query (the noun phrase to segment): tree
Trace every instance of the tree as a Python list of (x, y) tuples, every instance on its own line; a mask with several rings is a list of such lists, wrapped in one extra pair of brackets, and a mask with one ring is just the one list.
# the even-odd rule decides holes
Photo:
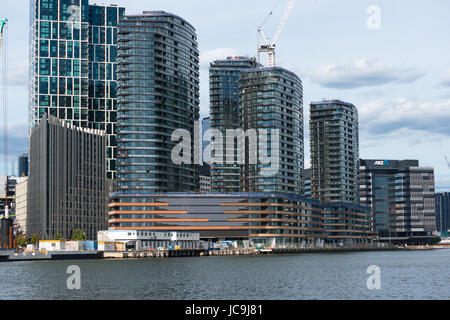
[(80, 229), (76, 229), (73, 231), (73, 235), (72, 240), (77, 241), (83, 241), (87, 240), (86, 234), (81, 230)]
[(40, 239), (40, 234), (38, 233), (34, 233), (31, 238), (31, 243), (37, 245)]
[(20, 235), (16, 237), (16, 244), (19, 246), (25, 246), (27, 244), (27, 240), (25, 236), (24, 235)]
[(60, 240), (62, 237), (62, 235), (58, 233), (55, 235), (55, 240)]

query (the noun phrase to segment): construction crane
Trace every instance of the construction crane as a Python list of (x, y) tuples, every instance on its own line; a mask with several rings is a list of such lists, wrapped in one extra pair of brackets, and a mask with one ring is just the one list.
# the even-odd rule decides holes
[(446, 155), (444, 155), (446, 162), (450, 170), (450, 163)]
[(6, 35), (8, 19), (4, 18), (5, 19), (0, 19), (0, 57), (2, 61), (1, 80), (0, 78), (2, 93), (3, 115), (3, 146), (4, 160), (5, 172), (7, 171), (8, 155), (8, 141), (7, 118), (7, 106), (8, 102), (7, 93), (7, 75), (8, 71), (7, 68), (8, 64), (7, 57), (7, 49), (6, 45), (7, 43), (7, 39)]
[(6, 29), (7, 28), (5, 28), (8, 21), (8, 19), (4, 18), (6, 19), (0, 19), (0, 56), (1, 54), (3, 42), (3, 34)]
[[(275, 49), (278, 40), (295, 6), (296, 0), (290, 0), (285, 11), (281, 18), (280, 23), (274, 37), (272, 41), (267, 38), (262, 30), (263, 26), (269, 17), (273, 15), (273, 9), (258, 28), (259, 37), (258, 44), (258, 62), (260, 62), (260, 53), (267, 53), (267, 67), (275, 67), (276, 59)], [(264, 39), (264, 44), (261, 44), (260, 38)]]

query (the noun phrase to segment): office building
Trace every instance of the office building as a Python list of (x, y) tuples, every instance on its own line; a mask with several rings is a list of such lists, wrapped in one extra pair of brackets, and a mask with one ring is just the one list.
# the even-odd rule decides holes
[[(243, 57), (229, 57), (225, 59), (216, 60), (211, 63), (209, 71), (210, 93), (210, 128), (220, 131), (222, 136), (222, 145), (220, 146), (221, 154), (215, 154), (214, 161), (211, 165), (212, 190), (215, 192), (240, 192), (240, 187), (241, 169), (238, 160), (238, 143), (240, 143), (237, 138), (233, 139), (233, 144), (228, 145), (226, 139), (227, 130), (236, 130), (240, 129), (240, 112), (239, 89), (239, 80), (241, 71), (258, 67), (258, 65), (255, 58)], [(232, 154), (232, 159), (227, 160), (227, 153)]]
[(16, 184), (15, 189), (15, 198), (16, 196), (15, 203), (16, 203), (15, 208), (15, 220), (17, 227), (18, 231), (25, 235), (32, 236), (28, 234), (27, 224), (28, 208), (28, 177), (20, 179), (22, 180)]
[(30, 145), (30, 172), (28, 184), (27, 234), (39, 233), (42, 240), (54, 239), (58, 234), (63, 238), (70, 239), (75, 229), (83, 230), (89, 240), (94, 240), (99, 230), (105, 230), (107, 223), (107, 190), (105, 156), (106, 135), (104, 131), (77, 127), (64, 121), (50, 116), (44, 115), (39, 125), (31, 130)]
[(200, 233), (200, 239), (205, 241), (214, 242), (227, 240), (240, 241), (248, 240), (267, 245), (298, 245), (302, 243), (321, 244), (327, 236), (323, 227), (322, 210), (320, 202), (294, 195), (273, 193), (228, 193), (224, 194), (216, 193), (204, 194), (182, 193), (158, 194), (141, 195), (138, 199), (133, 195), (113, 194), (111, 200), (109, 230), (133, 230), (154, 232), (159, 231), (180, 231)]
[[(118, 192), (124, 194), (161, 193), (168, 192), (191, 192), (198, 191), (198, 166), (194, 150), (200, 139), (196, 125), (199, 119), (199, 53), (195, 28), (185, 20), (175, 15), (161, 11), (149, 11), (142, 14), (125, 16), (119, 25), (118, 46), (118, 95), (119, 99), (118, 122)], [(190, 136), (190, 141), (177, 137), (172, 142), (172, 135), (181, 130)], [(183, 158), (177, 163), (173, 160), (172, 153)], [(181, 141), (184, 145), (183, 150), (175, 151)]]
[(442, 193), (436, 193), (435, 197), (436, 219), (436, 223), (437, 231), (443, 235), (448, 236), (450, 229), (450, 192), (444, 192)]
[(356, 108), (353, 104), (336, 100), (331, 100), (311, 103), (310, 108), (310, 139), (311, 161), (311, 190), (313, 198), (325, 202), (336, 202), (359, 203), (359, 139), (358, 112)]
[(401, 241), (411, 239), (417, 239), (430, 237), (435, 233), (436, 229), (434, 181), (434, 168), (420, 167), (418, 160), (404, 160), (362, 159), (360, 163), (360, 204), (372, 208), (374, 215), (374, 224), (376, 233), (381, 241)]
[(325, 243), (342, 244), (370, 244), (374, 238), (373, 225), (373, 216), (370, 208), (347, 203), (331, 203), (321, 204), (319, 201), (297, 195), (278, 193), (211, 193), (205, 194), (191, 193), (148, 194), (138, 198), (134, 195), (125, 195), (116, 193), (111, 196), (109, 230), (152, 232), (168, 232), (179, 231), (199, 233), (201, 240), (209, 242), (230, 241), (249, 241), (253, 243), (271, 247), (311, 245), (321, 246)]
[[(240, 73), (240, 127), (247, 134), (244, 145), (246, 154), (242, 156), (241, 175), (241, 191), (248, 192), (279, 192), (293, 194), (303, 194), (304, 148), (303, 109), (303, 94), (302, 83), (299, 77), (288, 70), (278, 67), (271, 68), (260, 68), (244, 70)], [(251, 136), (252, 131), (258, 134), (257, 142)]]
[(125, 9), (114, 5), (89, 5), (88, 0), (31, 0), (30, 43), (30, 95), (29, 118), (30, 128), (38, 125), (42, 117), (47, 114), (65, 121), (71, 125), (105, 131), (107, 136), (106, 156), (107, 178), (115, 178), (117, 153), (116, 146), (117, 87), (116, 89), (117, 24)]
[[(17, 183), (20, 178), (12, 176), (0, 175), (0, 217), (7, 215), (10, 217), (15, 217), (16, 196), (15, 189)], [(7, 213), (5, 209), (6, 205), (9, 208)]]
[(18, 165), (18, 177), (27, 177), (28, 175), (29, 158), (28, 153), (25, 153), (19, 156)]

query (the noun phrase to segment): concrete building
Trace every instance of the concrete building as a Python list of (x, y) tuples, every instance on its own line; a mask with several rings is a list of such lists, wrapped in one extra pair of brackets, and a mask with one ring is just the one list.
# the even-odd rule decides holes
[(360, 169), (360, 204), (372, 208), (375, 218), (375, 229), (380, 241), (402, 241), (411, 238), (417, 239), (431, 237), (436, 231), (435, 191), (434, 168), (420, 167), (418, 160), (406, 160), (362, 159)]
[(304, 170), (304, 185), (305, 191), (304, 196), (308, 198), (312, 198), (311, 178), (312, 171), (310, 168)]
[(353, 104), (336, 100), (331, 100), (311, 103), (310, 108), (310, 137), (311, 159), (311, 189), (313, 198), (317, 199), (323, 202), (338, 202), (359, 203), (359, 136), (358, 113), (356, 108)]
[(444, 236), (448, 236), (450, 229), (450, 192), (444, 192), (442, 193), (436, 193), (435, 197), (436, 201), (435, 200), (436, 216), (436, 223), (437, 231), (441, 233)]
[(15, 221), (17, 225), (19, 231), (24, 235), (31, 236), (28, 232), (27, 226), (28, 206), (28, 178), (24, 178), (21, 182), (17, 183), (15, 188), (16, 204), (16, 209), (15, 211), (16, 217)]
[(44, 115), (38, 127), (32, 128), (30, 142), (30, 173), (28, 183), (28, 209), (27, 230), (28, 234), (38, 233), (43, 240), (54, 239), (57, 234), (70, 240), (75, 229), (80, 229), (85, 232), (88, 239), (94, 240), (98, 230), (106, 229), (107, 191), (105, 156), (105, 132), (97, 130), (76, 127), (56, 118)]
[(250, 136), (246, 136), (244, 145), (246, 153), (242, 156), (241, 175), (241, 192), (279, 192), (297, 195), (303, 193), (304, 147), (303, 108), (303, 89), (301, 80), (297, 75), (285, 69), (278, 67), (271, 68), (260, 68), (244, 70), (240, 73), (240, 127), (247, 134), (258, 131), (258, 141), (254, 140)]
[[(118, 38), (118, 92), (119, 100), (118, 123), (119, 130), (118, 139), (118, 193), (132, 194), (189, 191), (196, 192), (199, 186), (198, 166), (194, 149), (199, 140), (196, 124), (199, 119), (199, 53), (195, 28), (185, 20), (175, 15), (161, 11), (152, 11), (137, 15), (128, 15), (120, 22)], [(179, 152), (183, 157), (179, 164), (173, 161), (172, 153), (184, 138), (172, 141), (172, 135), (177, 129), (189, 134), (191, 139), (190, 144), (186, 142), (186, 148)]]
[[(233, 144), (227, 144), (226, 136), (228, 130), (236, 130), (240, 129), (240, 120), (239, 81), (241, 71), (258, 67), (259, 66), (255, 58), (243, 57), (227, 57), (229, 58), (216, 60), (210, 64), (209, 74), (210, 90), (210, 127), (221, 132), (223, 139), (222, 138), (221, 155), (216, 153), (213, 164), (211, 162), (211, 176), (212, 190), (215, 192), (239, 192), (240, 188), (241, 168), (238, 159), (238, 154), (239, 150), (238, 146), (239, 140), (233, 138)], [(233, 156), (233, 161), (228, 161), (227, 156), (227, 152)]]
[(45, 113), (58, 118), (74, 126), (102, 130), (106, 132), (106, 154), (107, 178), (115, 178), (117, 153), (116, 146), (117, 88), (116, 82), (117, 66), (116, 60), (117, 52), (117, 23), (124, 14), (125, 9), (114, 5), (89, 5), (88, 0), (31, 0), (30, 31), (30, 97), (29, 116), (30, 128), (38, 125)]

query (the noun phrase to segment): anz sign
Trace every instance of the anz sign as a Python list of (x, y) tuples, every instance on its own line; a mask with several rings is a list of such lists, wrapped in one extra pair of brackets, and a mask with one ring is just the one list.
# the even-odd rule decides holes
[(375, 161), (374, 164), (376, 166), (389, 166), (389, 161), (387, 160), (383, 161)]

